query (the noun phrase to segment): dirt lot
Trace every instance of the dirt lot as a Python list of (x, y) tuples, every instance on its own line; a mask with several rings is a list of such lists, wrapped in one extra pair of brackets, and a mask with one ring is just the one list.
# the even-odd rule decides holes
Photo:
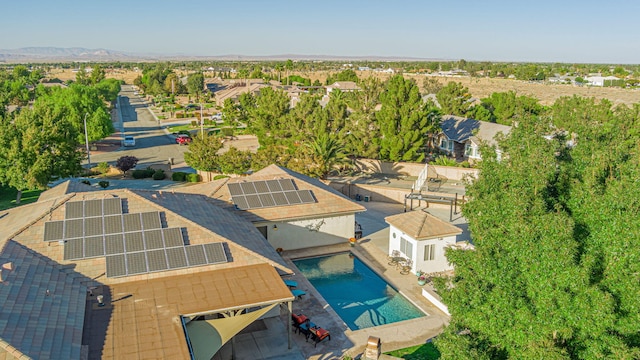
[[(504, 92), (512, 90), (521, 95), (528, 95), (537, 98), (543, 105), (551, 105), (558, 97), (577, 95), (586, 97), (605, 98), (616, 104), (625, 104), (640, 103), (640, 90), (633, 90), (614, 88), (580, 87), (570, 85), (550, 84), (541, 84), (509, 79), (476, 78), (464, 77), (435, 77), (443, 84), (453, 81), (461, 83), (468, 88), (473, 97), (482, 98), (489, 96), (492, 92)], [(106, 77), (124, 80), (128, 84), (132, 84), (134, 79), (142, 73), (140, 72), (121, 70), (112, 70), (106, 69)], [(53, 69), (49, 77), (56, 77), (62, 80), (75, 79), (76, 73), (71, 70)], [(326, 71), (319, 71), (311, 73), (300, 73), (299, 75), (309, 78), (313, 81), (317, 79), (324, 83), (325, 80), (330, 73)], [(388, 78), (388, 74), (368, 72), (358, 72), (359, 78), (365, 78), (369, 76), (376, 76), (382, 78)], [(405, 76), (415, 78), (421, 87), (425, 75), (415, 76), (407, 75)]]

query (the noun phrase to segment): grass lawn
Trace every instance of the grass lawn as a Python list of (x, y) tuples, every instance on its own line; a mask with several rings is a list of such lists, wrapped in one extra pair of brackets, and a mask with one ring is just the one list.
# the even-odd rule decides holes
[(401, 349), (386, 353), (388, 355), (398, 357), (407, 360), (436, 360), (440, 358), (440, 354), (439, 352), (432, 343), (425, 343), (427, 344)]
[[(9, 187), (0, 185), (0, 210), (5, 210), (16, 206), (15, 202), (17, 193), (18, 192), (16, 189)], [(28, 191), (23, 191), (21, 199), (21, 205), (36, 202), (40, 194), (44, 190), (30, 190)]]

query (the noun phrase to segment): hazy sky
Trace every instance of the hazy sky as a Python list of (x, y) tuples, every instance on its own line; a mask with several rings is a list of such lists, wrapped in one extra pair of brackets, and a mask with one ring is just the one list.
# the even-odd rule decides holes
[(236, 0), (142, 1), (10, 0), (3, 3), (0, 12), (0, 50), (36, 46), (102, 48), (120, 51), (140, 53), (199, 55), (279, 55), (390, 56), (425, 58), (508, 61), (621, 63), (640, 63), (640, 0), (543, 0), (539, 1), (465, 0), (397, 0), (393, 1), (363, 0)]

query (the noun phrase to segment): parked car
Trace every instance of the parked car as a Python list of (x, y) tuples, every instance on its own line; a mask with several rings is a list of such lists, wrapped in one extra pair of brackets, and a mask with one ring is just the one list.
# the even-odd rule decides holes
[(192, 138), (190, 136), (182, 134), (179, 134), (176, 138), (175, 140), (178, 145), (183, 145), (187, 144), (188, 145), (192, 140)]
[(126, 147), (131, 147), (135, 146), (135, 138), (132, 136), (125, 136), (123, 141), (123, 145)]

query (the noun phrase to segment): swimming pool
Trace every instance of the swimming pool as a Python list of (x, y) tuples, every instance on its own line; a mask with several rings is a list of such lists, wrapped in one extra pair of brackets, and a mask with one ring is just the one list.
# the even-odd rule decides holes
[(412, 304), (355, 256), (350, 253), (341, 253), (327, 256), (297, 260), (293, 261), (300, 271), (311, 283), (331, 306), (347, 325), (350, 329), (355, 330), (402, 321), (424, 316), (426, 315)]

